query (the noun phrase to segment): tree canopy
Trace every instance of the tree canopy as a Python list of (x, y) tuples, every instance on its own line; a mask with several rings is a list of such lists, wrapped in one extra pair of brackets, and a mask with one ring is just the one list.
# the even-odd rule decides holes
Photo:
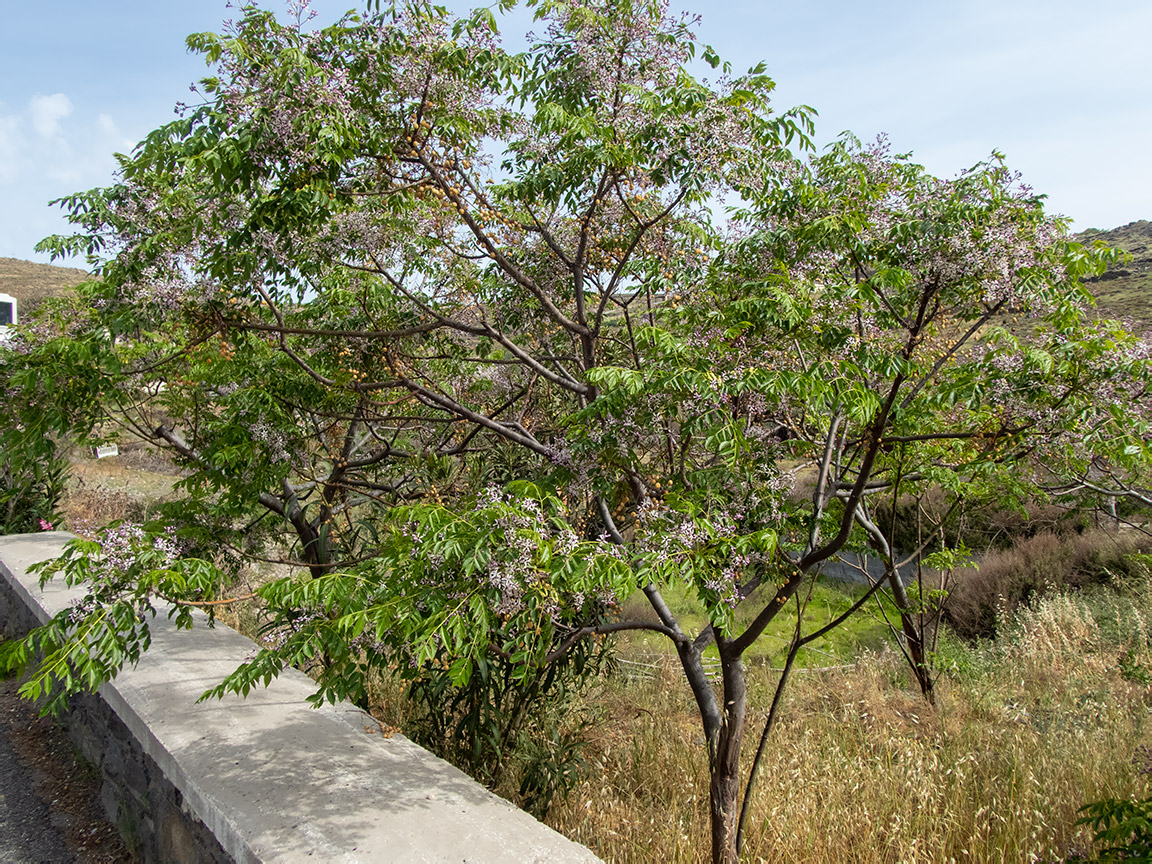
[[(892, 533), (877, 507), (930, 488), (961, 499), (1079, 492), (1140, 498), (1148, 461), (1148, 343), (1094, 314), (1081, 278), (1102, 271), (1111, 253), (1077, 244), (997, 154), (950, 181), (933, 177), (908, 157), (847, 137), (811, 156), (812, 111), (773, 112), (764, 68), (737, 75), (659, 2), (532, 2), (541, 34), (520, 54), (503, 49), (491, 9), (458, 20), (427, 4), (387, 6), (316, 30), (250, 6), (227, 32), (188, 38), (213, 68), (194, 103), (123, 158), (117, 184), (62, 200), (79, 233), (43, 242), (55, 254), (86, 254), (97, 275), (72, 306), (47, 312), (0, 353), (12, 413), (2, 433), (14, 460), (32, 465), (65, 439), (89, 440), (117, 429), (167, 448), (185, 471), (179, 496), (145, 526), (120, 525), (73, 545), (51, 571), (92, 584), (91, 598), (4, 653), (9, 666), (45, 651), (27, 691), (96, 685), (144, 651), (153, 601), (180, 600), (177, 613), (226, 597), (235, 568), (252, 557), (285, 560), (295, 573), (259, 587), (279, 635), (215, 690), (245, 692), (292, 664), (316, 664), (319, 698), (362, 698), (366, 670), (446, 666), (458, 686), (492, 662), (508, 664), (517, 679), (562, 659), (591, 636), (641, 628), (671, 641), (698, 707), (710, 757), (714, 861), (735, 860), (747, 684), (742, 658), (786, 603), (796, 605), (795, 649), (841, 621), (804, 631), (803, 605), (822, 563), (853, 550), (880, 555), (889, 575), (870, 590), (891, 592), (902, 613), (902, 639), (926, 695), (931, 681)], [(688, 590), (709, 622), (700, 633), (685, 632), (660, 593), (671, 584)], [(620, 606), (635, 590), (645, 594), (653, 615), (625, 621)], [(703, 652), (714, 643), (723, 667), (719, 692), (704, 674)], [(697, 58), (718, 71), (715, 83), (691, 75)], [(964, 551), (944, 542), (917, 550), (954, 558)], [(734, 609), (752, 606), (751, 624), (737, 626)]]

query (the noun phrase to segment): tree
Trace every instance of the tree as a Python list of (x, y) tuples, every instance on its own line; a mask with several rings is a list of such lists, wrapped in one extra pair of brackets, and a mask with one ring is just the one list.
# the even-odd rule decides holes
[[(699, 710), (709, 757), (713, 861), (738, 857), (741, 752), (748, 719), (744, 656), (782, 609), (795, 607), (795, 637), (759, 747), (764, 748), (795, 651), (853, 614), (877, 591), (892, 592), (911, 666), (928, 695), (930, 663), (887, 531), (872, 505), (936, 486), (957, 492), (998, 485), (1018, 493), (1074, 475), (1120, 492), (1141, 479), (1146, 464), (1145, 347), (1113, 324), (1089, 319), (1079, 276), (1100, 269), (1106, 255), (1074, 244), (997, 157), (953, 181), (937, 180), (907, 159), (846, 139), (807, 163), (787, 151), (810, 133), (809, 110), (772, 114), (762, 68), (711, 87), (685, 70), (697, 51), (690, 25), (653, 3), (620, 2), (534, 4), (545, 33), (522, 55), (502, 50), (488, 9), (456, 22), (431, 6), (392, 7), (315, 31), (251, 7), (227, 34), (190, 37), (219, 72), (202, 83), (204, 100), (123, 157), (121, 183), (64, 200), (81, 234), (47, 241), (46, 249), (90, 254), (102, 279), (84, 288), (86, 327), (62, 319), (2, 358), (30, 418), (49, 417), (55, 435), (92, 436), (103, 418), (170, 450), (188, 470), (184, 499), (149, 527), (116, 526), (99, 541), (79, 542), (50, 570), (93, 583), (93, 599), (4, 651), (8, 666), (45, 652), (26, 693), (58, 683), (94, 686), (144, 650), (152, 597), (208, 606), (226, 598), (227, 568), (213, 550), (290, 560), (301, 572), (258, 588), (279, 636), (212, 692), (246, 692), (290, 664), (315, 666), (319, 698), (363, 698), (367, 669), (444, 667), (459, 686), (498, 663), (524, 681), (595, 636), (641, 628), (670, 640)], [(835, 622), (805, 633), (804, 604), (823, 561), (864, 548), (884, 556), (889, 574)], [(668, 584), (685, 585), (711, 623), (687, 634), (660, 593)], [(636, 589), (647, 597), (655, 620), (620, 620), (614, 611)], [(705, 676), (703, 655), (713, 644), (722, 662), (721, 692)], [(1040, 315), (1026, 334), (999, 327), (1007, 312)], [(720, 201), (740, 208), (727, 223), (713, 217)], [(753, 607), (750, 626), (737, 627), (734, 609)]]

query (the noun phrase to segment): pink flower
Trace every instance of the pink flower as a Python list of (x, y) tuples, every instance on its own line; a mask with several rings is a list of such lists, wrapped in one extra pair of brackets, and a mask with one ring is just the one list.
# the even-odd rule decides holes
[(41, 518), (38, 520), (39, 524), (40, 530), (45, 531), (49, 531), (53, 530), (53, 525), (45, 519)]

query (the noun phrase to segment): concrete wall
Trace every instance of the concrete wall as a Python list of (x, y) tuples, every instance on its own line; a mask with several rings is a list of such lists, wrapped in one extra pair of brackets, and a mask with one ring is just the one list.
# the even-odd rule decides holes
[[(153, 645), (135, 669), (127, 670), (93, 696), (75, 699), (68, 721), (72, 738), (103, 774), (103, 805), (146, 861), (177, 862), (470, 862), (594, 862), (593, 853), (557, 834), (399, 734), (386, 739), (372, 718), (347, 703), (312, 710), (304, 700), (315, 689), (306, 675), (289, 669), (270, 687), (241, 698), (195, 703), (200, 694), (242, 663), (254, 647), (251, 641), (221, 624), (208, 630), (201, 615), (193, 631), (178, 631), (159, 614), (152, 623)], [(49, 533), (0, 537), (0, 627), (10, 634), (22, 633), (69, 605), (82, 591), (51, 582), (43, 589), (25, 572), (30, 564), (58, 555), (69, 534)]]

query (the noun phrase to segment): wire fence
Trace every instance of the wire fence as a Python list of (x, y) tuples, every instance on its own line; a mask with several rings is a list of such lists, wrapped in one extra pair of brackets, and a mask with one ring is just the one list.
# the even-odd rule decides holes
[[(616, 658), (614, 662), (617, 666), (618, 672), (624, 679), (631, 682), (638, 681), (651, 682), (670, 674), (679, 675), (679, 662), (676, 657), (669, 655), (654, 655), (649, 658), (637, 659)], [(855, 663), (835, 664), (824, 666), (793, 668), (792, 673), (817, 673), (857, 668)], [(702, 663), (706, 675), (712, 682), (719, 682), (722, 676), (720, 659), (705, 659)], [(777, 672), (781, 671), (779, 667), (768, 667)]]

